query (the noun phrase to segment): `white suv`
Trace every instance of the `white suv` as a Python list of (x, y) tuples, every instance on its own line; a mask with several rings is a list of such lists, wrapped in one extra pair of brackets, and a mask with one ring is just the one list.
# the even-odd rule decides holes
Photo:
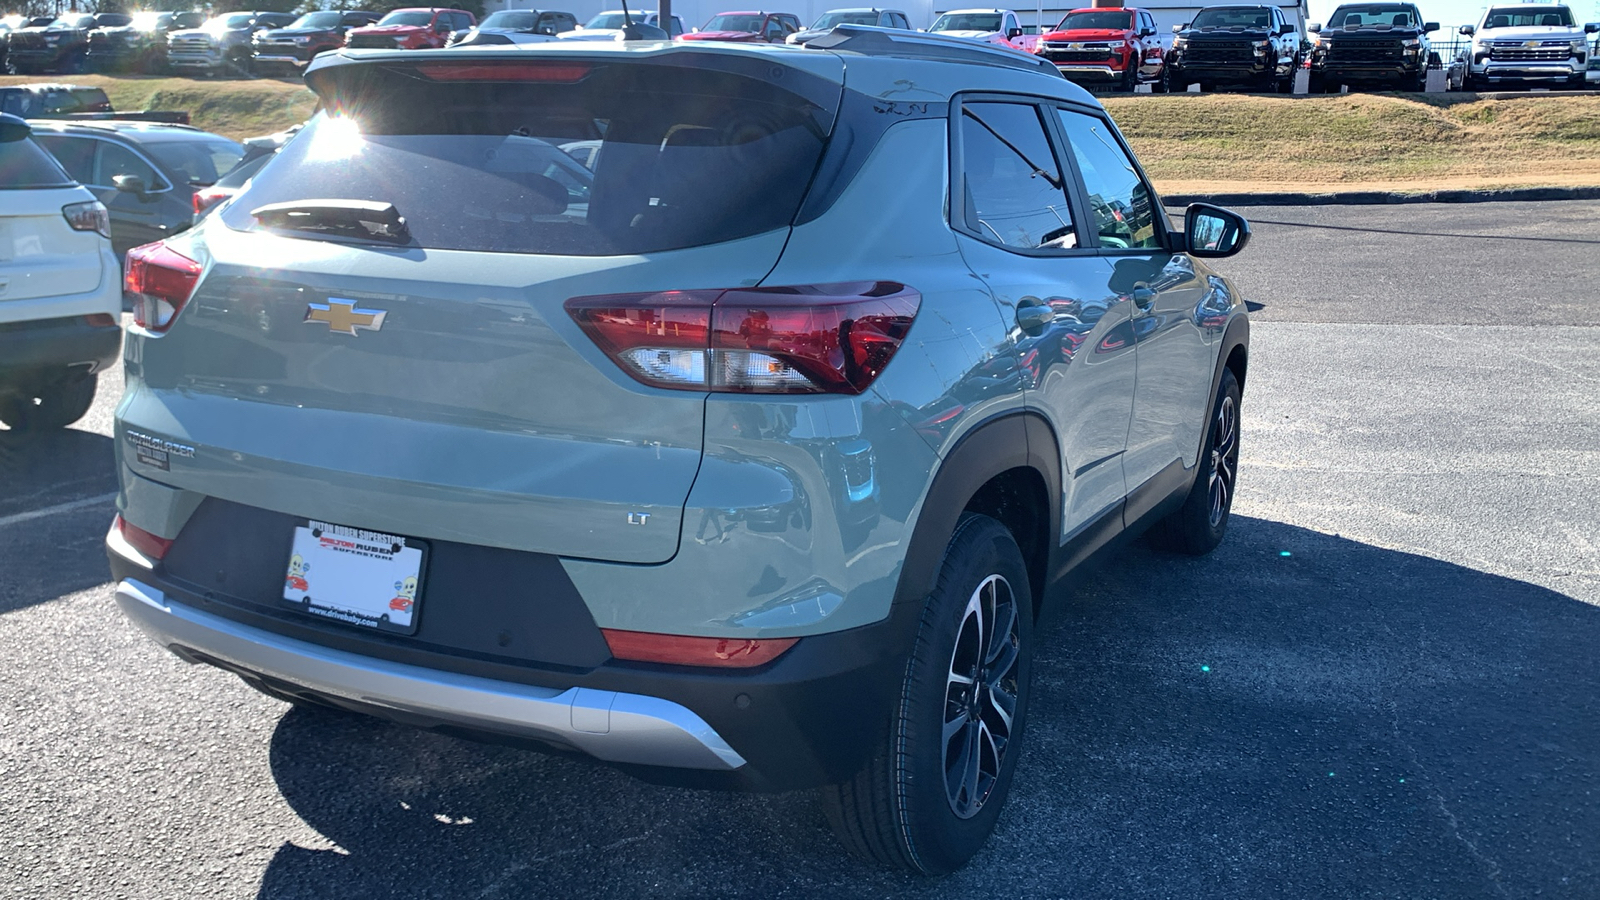
[(73, 181), (51, 155), (33, 142), (28, 124), (16, 116), (0, 113), (0, 420), (15, 431), (37, 431), (65, 427), (82, 416), (93, 401), (98, 372), (118, 358), (121, 339), (119, 319), (122, 304), (120, 268), (111, 248), (107, 210), (87, 189)]
[(1460, 90), (1482, 90), (1494, 85), (1509, 84), (1583, 88), (1590, 62), (1589, 36), (1600, 30), (1600, 23), (1577, 25), (1569, 6), (1548, 4), (1489, 6), (1478, 26), (1461, 26), (1460, 33), (1472, 38), (1451, 67), (1451, 87)]

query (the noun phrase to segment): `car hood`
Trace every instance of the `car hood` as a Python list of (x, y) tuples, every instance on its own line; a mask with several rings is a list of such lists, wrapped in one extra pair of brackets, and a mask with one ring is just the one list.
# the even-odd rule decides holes
[(558, 35), (559, 39), (573, 41), (613, 41), (620, 40), (622, 35), (622, 29), (585, 29), (580, 31), (570, 31)]
[(372, 35), (399, 35), (419, 33), (427, 31), (427, 26), (399, 25), (389, 26), (369, 26), (353, 29), (349, 34)]
[(964, 38), (987, 38), (999, 34), (995, 31), (973, 30), (954, 30), (950, 31), (931, 32), (931, 33)]
[(1059, 31), (1053, 31), (1044, 35), (1042, 39), (1048, 41), (1097, 41), (1120, 40), (1127, 36), (1129, 32), (1124, 29), (1070, 29)]
[(1495, 40), (1569, 40), (1584, 39), (1587, 43), (1587, 36), (1581, 27), (1553, 26), (1529, 26), (1509, 28), (1484, 29), (1477, 32), (1473, 39), (1478, 41)]
[(286, 28), (282, 29), (270, 29), (263, 32), (263, 36), (270, 38), (283, 37), (295, 37), (334, 33), (337, 29), (327, 28)]
[(703, 31), (680, 36), (685, 40), (733, 40), (740, 41), (759, 40), (761, 36), (756, 33), (740, 31)]
[(534, 29), (529, 28), (507, 27), (498, 26), (492, 27), (486, 27), (478, 26), (472, 29), (484, 33), (500, 33), (504, 34), (527, 33), (535, 33)]

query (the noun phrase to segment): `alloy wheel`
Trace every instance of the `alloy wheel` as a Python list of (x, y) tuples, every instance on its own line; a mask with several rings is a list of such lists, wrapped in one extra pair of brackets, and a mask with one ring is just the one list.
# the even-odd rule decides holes
[(977, 814), (994, 790), (1011, 738), (1019, 693), (1018, 667), (1021, 645), (1017, 599), (1008, 580), (997, 574), (985, 578), (972, 593), (963, 614), (949, 669), (942, 736), (942, 759), (947, 797), (954, 814), (965, 820)]
[(1228, 512), (1236, 483), (1238, 446), (1238, 416), (1236, 404), (1231, 396), (1224, 396), (1219, 404), (1213, 428), (1210, 480), (1210, 524), (1214, 529)]

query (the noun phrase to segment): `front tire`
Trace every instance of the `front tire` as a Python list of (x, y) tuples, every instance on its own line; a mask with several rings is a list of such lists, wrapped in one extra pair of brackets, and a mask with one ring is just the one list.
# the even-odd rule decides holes
[(58, 381), (0, 399), (0, 419), (15, 432), (37, 433), (65, 428), (84, 416), (93, 404), (97, 386), (97, 375), (91, 375), (77, 379)]
[(870, 762), (849, 781), (823, 790), (823, 807), (839, 840), (854, 854), (895, 868), (928, 875), (951, 873), (966, 863), (985, 843), (1000, 816), (1016, 766), (1030, 690), (1033, 612), (1027, 568), (1012, 534), (994, 518), (965, 513), (947, 547), (936, 586), (927, 599), (901, 687), (900, 699)]
[(1237, 467), (1239, 452), (1241, 390), (1232, 370), (1224, 369), (1212, 411), (1206, 441), (1199, 458), (1194, 482), (1182, 506), (1155, 525), (1150, 532), (1151, 541), (1159, 548), (1198, 556), (1211, 552), (1221, 541), (1225, 534), (1237, 485)]

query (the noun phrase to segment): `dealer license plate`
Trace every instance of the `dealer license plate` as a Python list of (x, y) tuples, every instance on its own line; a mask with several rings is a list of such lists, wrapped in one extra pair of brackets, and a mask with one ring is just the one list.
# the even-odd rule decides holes
[(304, 612), (360, 626), (408, 634), (416, 633), (420, 585), (426, 545), (403, 537), (312, 520), (295, 530), (291, 554), (287, 564), (283, 600)]

